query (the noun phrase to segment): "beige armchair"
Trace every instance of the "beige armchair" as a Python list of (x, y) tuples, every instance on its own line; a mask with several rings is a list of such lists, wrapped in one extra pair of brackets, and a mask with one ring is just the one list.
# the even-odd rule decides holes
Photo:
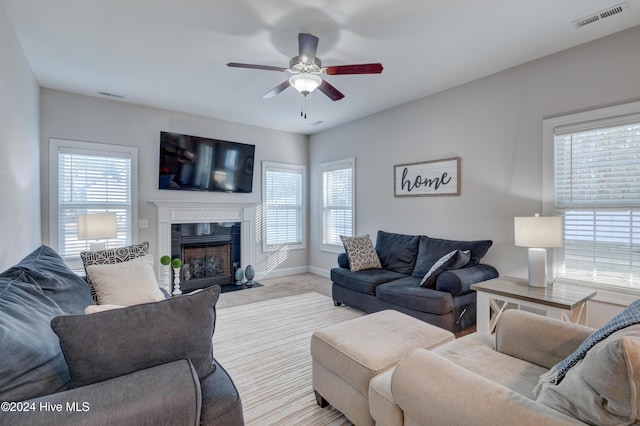
[[(541, 375), (572, 353), (594, 330), (585, 326), (564, 322), (517, 310), (507, 310), (501, 317), (494, 335), (475, 333), (445, 344), (432, 350), (416, 349), (403, 358), (395, 368), (373, 378), (370, 383), (369, 403), (372, 416), (379, 426), (406, 425), (516, 425), (621, 424), (632, 424), (637, 421), (639, 401), (636, 384), (640, 385), (636, 371), (640, 369), (640, 327), (632, 326), (615, 333), (591, 349), (586, 357), (571, 369), (559, 385), (544, 385), (541, 395), (537, 397), (532, 393)], [(581, 379), (585, 371), (596, 371), (594, 381), (612, 384), (605, 389)], [(615, 351), (626, 341), (621, 354)], [(617, 363), (619, 368), (611, 366)]]

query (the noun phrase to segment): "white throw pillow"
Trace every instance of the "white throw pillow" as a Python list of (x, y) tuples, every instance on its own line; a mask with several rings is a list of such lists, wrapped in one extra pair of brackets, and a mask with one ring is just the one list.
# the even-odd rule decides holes
[(108, 304), (104, 304), (102, 305), (90, 305), (85, 308), (84, 313), (88, 315), (100, 312), (102, 312), (115, 309), (123, 308), (125, 306)]
[(166, 299), (158, 286), (153, 267), (153, 255), (146, 255), (124, 262), (114, 264), (88, 265), (86, 269), (96, 291), (99, 305), (106, 304), (126, 306), (163, 300)]

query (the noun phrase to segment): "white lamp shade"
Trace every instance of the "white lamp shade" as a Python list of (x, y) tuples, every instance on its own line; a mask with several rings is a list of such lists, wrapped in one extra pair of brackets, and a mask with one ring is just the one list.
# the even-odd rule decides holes
[(522, 247), (543, 248), (562, 247), (563, 240), (562, 223), (562, 218), (558, 216), (545, 217), (537, 216), (531, 217), (514, 217), (514, 223), (515, 245)]
[(304, 94), (308, 94), (312, 92), (321, 85), (322, 79), (318, 76), (314, 74), (306, 73), (299, 73), (301, 74), (296, 74), (289, 78), (289, 83), (294, 86), (297, 91)]
[(105, 213), (103, 214), (81, 214), (77, 215), (78, 223), (78, 240), (93, 240), (113, 238), (117, 236), (117, 228), (116, 213)]

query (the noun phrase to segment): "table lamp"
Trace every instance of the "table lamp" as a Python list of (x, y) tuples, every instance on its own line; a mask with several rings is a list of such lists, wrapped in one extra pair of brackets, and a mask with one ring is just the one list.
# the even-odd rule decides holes
[(562, 247), (563, 238), (562, 227), (562, 217), (556, 216), (546, 217), (542, 217), (537, 214), (532, 217), (514, 217), (515, 246), (528, 247), (528, 271), (529, 285), (537, 287), (546, 287), (547, 269), (547, 252), (546, 248)]
[[(101, 240), (117, 237), (117, 228), (116, 213), (101, 213), (99, 214), (77, 214), (78, 226), (78, 240)], [(90, 242), (90, 250), (93, 251), (105, 250), (105, 241), (96, 241), (94, 242)]]

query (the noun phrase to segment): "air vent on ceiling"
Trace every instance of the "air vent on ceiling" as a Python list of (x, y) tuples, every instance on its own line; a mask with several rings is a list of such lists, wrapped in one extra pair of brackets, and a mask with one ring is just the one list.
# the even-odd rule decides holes
[(115, 94), (107, 92), (99, 91), (98, 94), (105, 96), (121, 99), (124, 99), (124, 96), (122, 95)]
[(573, 22), (573, 23), (577, 29), (581, 28), (585, 26), (602, 20), (621, 13), (629, 9), (628, 2), (624, 2), (594, 14), (588, 16)]

